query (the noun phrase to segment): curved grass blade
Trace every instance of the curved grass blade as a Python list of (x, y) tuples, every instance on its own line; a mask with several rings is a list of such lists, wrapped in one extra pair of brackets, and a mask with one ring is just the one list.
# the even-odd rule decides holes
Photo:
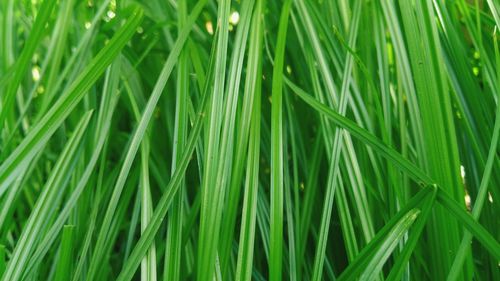
[(344, 128), (352, 135), (362, 140), (365, 144), (374, 148), (375, 150), (391, 160), (393, 160), (401, 170), (407, 173), (417, 181), (426, 183), (427, 184), (432, 184), (433, 180), (423, 171), (408, 160), (402, 157), (399, 153), (382, 142), (366, 130), (360, 127), (355, 123), (347, 118), (337, 113), (327, 106), (321, 103), (309, 95), (288, 79), (285, 77), (285, 81), (290, 88), (305, 102), (322, 114), (327, 116), (339, 126)]
[[(378, 152), (389, 159), (397, 163), (397, 167), (412, 177), (417, 181), (432, 185), (434, 181), (423, 171), (408, 160), (404, 158), (397, 152), (383, 143), (364, 129), (358, 126), (350, 120), (340, 115), (308, 95), (302, 90), (287, 79), (284, 79), (290, 87), (303, 100), (321, 113), (326, 115), (339, 126), (343, 127), (353, 135), (361, 140), (367, 145), (371, 146)], [(455, 201), (448, 195), (444, 192), (438, 189), (438, 202), (462, 222), (467, 229), (477, 238), (494, 257), (498, 259), (500, 256), (500, 244), (477, 222)]]

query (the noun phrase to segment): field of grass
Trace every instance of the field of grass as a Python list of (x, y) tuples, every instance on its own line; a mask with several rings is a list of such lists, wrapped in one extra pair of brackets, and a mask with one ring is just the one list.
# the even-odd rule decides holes
[(0, 5), (0, 281), (187, 280), (209, 281), (216, 280), (500, 280), (500, 2), (496, 0), (53, 0), (1, 0)]

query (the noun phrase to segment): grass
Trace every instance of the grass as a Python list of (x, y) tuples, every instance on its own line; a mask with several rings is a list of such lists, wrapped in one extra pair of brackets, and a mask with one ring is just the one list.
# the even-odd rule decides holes
[(419, 1), (346, 1), (183, 0), (177, 1), (55, 0), (5, 1), (0, 2), (0, 281), (47, 280), (500, 280), (499, 177), (500, 94), (499, 5), (493, 0)]

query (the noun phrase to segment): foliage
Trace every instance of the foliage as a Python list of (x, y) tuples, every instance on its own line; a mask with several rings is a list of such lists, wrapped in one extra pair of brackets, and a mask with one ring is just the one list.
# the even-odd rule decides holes
[(0, 2), (0, 281), (40, 280), (500, 280), (500, 204), (500, 166), (498, 144), (500, 129), (500, 53), (498, 45), (499, 1), (363, 0), (316, 1), (214, 0), (145, 1), (117, 0), (6, 0)]

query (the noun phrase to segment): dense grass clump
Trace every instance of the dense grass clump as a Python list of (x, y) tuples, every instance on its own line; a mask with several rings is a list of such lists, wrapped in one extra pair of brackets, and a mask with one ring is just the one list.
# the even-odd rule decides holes
[(83, 0), (4, 0), (0, 2), (0, 281), (41, 280), (151, 280), (272, 280), (500, 280), (500, 161), (498, 145), (500, 130), (500, 2), (493, 0), (278, 0)]

